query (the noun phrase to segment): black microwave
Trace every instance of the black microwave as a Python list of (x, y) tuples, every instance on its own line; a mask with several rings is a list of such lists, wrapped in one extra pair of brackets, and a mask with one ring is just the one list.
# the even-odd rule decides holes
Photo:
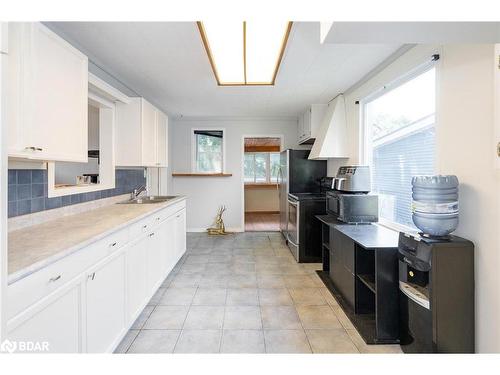
[(336, 191), (327, 191), (326, 207), (327, 213), (331, 214), (341, 221), (354, 224), (378, 222), (378, 196), (370, 194), (348, 194)]

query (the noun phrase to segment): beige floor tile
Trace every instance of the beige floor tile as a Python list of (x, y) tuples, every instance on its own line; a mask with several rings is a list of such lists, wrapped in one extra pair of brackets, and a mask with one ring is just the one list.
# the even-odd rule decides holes
[(400, 345), (367, 345), (363, 339), (355, 329), (348, 329), (347, 332), (359, 351), (359, 352), (363, 353), (380, 354), (401, 354), (403, 353), (401, 349)]
[(265, 348), (263, 331), (259, 330), (224, 330), (222, 338), (221, 351), (223, 353), (265, 353)]
[(262, 318), (264, 329), (301, 329), (302, 327), (299, 318), (295, 309), (293, 306), (261, 306), (261, 310)]
[(205, 274), (215, 274), (220, 275), (222, 274), (227, 275), (231, 274), (231, 270), (230, 267), (231, 263), (229, 262), (219, 262), (215, 263), (208, 263), (206, 266), (205, 270)]
[(128, 353), (172, 353), (179, 336), (181, 330), (141, 330), (128, 350)]
[(252, 274), (256, 272), (256, 267), (255, 263), (233, 263), (231, 267), (231, 271), (235, 274), (239, 274), (243, 275)]
[(233, 262), (236, 263), (254, 263), (256, 262), (256, 258), (252, 254), (245, 255), (241, 254), (233, 255)]
[(328, 289), (323, 287), (324, 288), (320, 288), (320, 291), (323, 296), (328, 304), (333, 307), (339, 307), (338, 303), (335, 299), (331, 293)]
[(199, 284), (201, 279), (201, 275), (193, 274), (177, 274), (170, 285), (170, 287), (197, 287)]
[(257, 289), (253, 288), (239, 288), (237, 289), (228, 289), (227, 296), (226, 304), (229, 306), (259, 306), (258, 293)]
[(183, 330), (181, 333), (174, 350), (175, 353), (219, 353), (222, 331), (218, 330)]
[(252, 275), (237, 275), (229, 276), (227, 282), (228, 289), (229, 288), (256, 288), (257, 286), (257, 279), (255, 275), (251, 274)]
[(179, 271), (180, 274), (199, 274), (204, 272), (206, 268), (206, 264), (204, 263), (194, 263), (192, 264), (183, 264)]
[(345, 329), (355, 329), (355, 328), (352, 323), (347, 316), (340, 306), (336, 305), (338, 306), (332, 306), (334, 312), (337, 317)]
[(229, 255), (222, 255), (215, 252), (211, 254), (208, 260), (209, 263), (228, 263), (232, 261), (232, 255), (228, 254)]
[(145, 323), (150, 316), (153, 311), (155, 307), (156, 306), (151, 305), (147, 305), (139, 315), (138, 317), (133, 324), (131, 328), (132, 329), (142, 329)]
[(203, 288), (199, 287), (197, 290), (194, 298), (192, 304), (195, 305), (218, 306), (224, 306), (226, 302), (227, 289), (223, 288)]
[(297, 306), (297, 311), (303, 326), (306, 329), (338, 329), (343, 328), (341, 324), (336, 316), (330, 306), (326, 305), (322, 306)]
[(197, 288), (193, 287), (186, 288), (180, 287), (169, 287), (165, 292), (160, 300), (159, 305), (172, 305), (177, 306), (186, 305), (190, 305), (196, 292)]
[(289, 305), (293, 305), (293, 302), (289, 293), (287, 289), (283, 288), (267, 288), (265, 289), (259, 289), (259, 304), (262, 306), (272, 306)]
[(327, 303), (321, 292), (319, 288), (290, 288), (289, 291), (294, 303), (297, 305), (326, 305)]
[(253, 249), (249, 248), (237, 248), (233, 249), (232, 253), (234, 257), (241, 256), (250, 256), (254, 257), (253, 253)]
[(127, 333), (122, 340), (115, 350), (114, 353), (121, 354), (126, 353), (129, 348), (137, 336), (140, 330), (132, 329), (127, 332)]
[(316, 329), (310, 330), (306, 329), (306, 333), (313, 352), (316, 353), (359, 353), (357, 348), (347, 333), (343, 328), (338, 329)]
[(222, 288), (226, 288), (227, 285), (228, 275), (217, 273), (213, 274), (204, 274), (200, 280), (199, 285), (200, 288), (210, 288), (215, 287)]
[(261, 288), (285, 288), (285, 283), (281, 275), (259, 275), (258, 273), (257, 277), (258, 287)]
[(159, 288), (155, 293), (148, 303), (148, 305), (157, 305), (161, 299), (161, 298), (166, 290), (166, 288)]
[(302, 329), (298, 330), (265, 330), (264, 332), (266, 348), (266, 353), (311, 353), (311, 349), (304, 331)]
[(184, 329), (199, 329), (203, 330), (208, 329), (222, 329), (223, 322), (224, 316), (224, 307), (220, 306), (191, 306), (187, 315), (186, 320), (184, 324)]
[(188, 306), (157, 306), (148, 319), (144, 325), (142, 329), (180, 329), (182, 328), (188, 312), (189, 308)]
[(224, 322), (223, 329), (262, 329), (262, 322), (260, 310), (258, 306), (227, 306), (225, 310)]
[(256, 267), (255, 267), (257, 274), (262, 275), (281, 275), (282, 273), (281, 267), (277, 264), (256, 263)]
[(265, 255), (261, 255), (259, 256), (255, 256), (256, 263), (261, 265), (266, 264), (281, 265), (280, 260), (278, 257)]
[(283, 275), (283, 279), (285, 283), (285, 285), (289, 288), (313, 288), (317, 286), (314, 283), (308, 275)]
[(188, 256), (186, 259), (184, 264), (195, 264), (206, 263), (208, 262), (211, 255), (188, 255)]
[(306, 275), (306, 271), (301, 267), (297, 264), (284, 264), (280, 265), (280, 266), (282, 274), (287, 275)]

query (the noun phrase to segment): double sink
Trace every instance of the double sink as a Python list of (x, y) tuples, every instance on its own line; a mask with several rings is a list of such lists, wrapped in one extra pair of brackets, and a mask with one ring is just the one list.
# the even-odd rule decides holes
[(178, 196), (140, 196), (142, 197), (133, 198), (123, 202), (120, 202), (120, 204), (150, 204), (161, 203), (178, 198)]

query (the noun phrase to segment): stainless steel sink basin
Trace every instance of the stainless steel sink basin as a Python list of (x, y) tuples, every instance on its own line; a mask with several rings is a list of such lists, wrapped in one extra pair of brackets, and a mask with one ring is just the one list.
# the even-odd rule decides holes
[(177, 196), (144, 196), (137, 198), (128, 200), (123, 202), (119, 202), (122, 204), (150, 204), (167, 202), (168, 201), (177, 198)]

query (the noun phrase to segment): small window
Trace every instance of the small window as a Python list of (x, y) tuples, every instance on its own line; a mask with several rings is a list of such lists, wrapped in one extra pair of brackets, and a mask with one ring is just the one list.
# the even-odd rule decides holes
[(280, 161), (280, 152), (245, 152), (244, 169), (244, 183), (256, 184), (261, 183), (263, 184), (276, 183), (278, 177), (278, 173)]
[(428, 67), (393, 88), (385, 89), (382, 94), (363, 102), (364, 118), (364, 162), (371, 166), (372, 180), (372, 192), (379, 195), (379, 214), (381, 222), (396, 227), (400, 226), (414, 228), (411, 216), (411, 203), (412, 199), (411, 180), (413, 176), (433, 174), (435, 169), (435, 100), (436, 89), (435, 67)]
[(221, 130), (194, 130), (194, 172), (199, 173), (223, 173), (223, 136), (224, 132)]

